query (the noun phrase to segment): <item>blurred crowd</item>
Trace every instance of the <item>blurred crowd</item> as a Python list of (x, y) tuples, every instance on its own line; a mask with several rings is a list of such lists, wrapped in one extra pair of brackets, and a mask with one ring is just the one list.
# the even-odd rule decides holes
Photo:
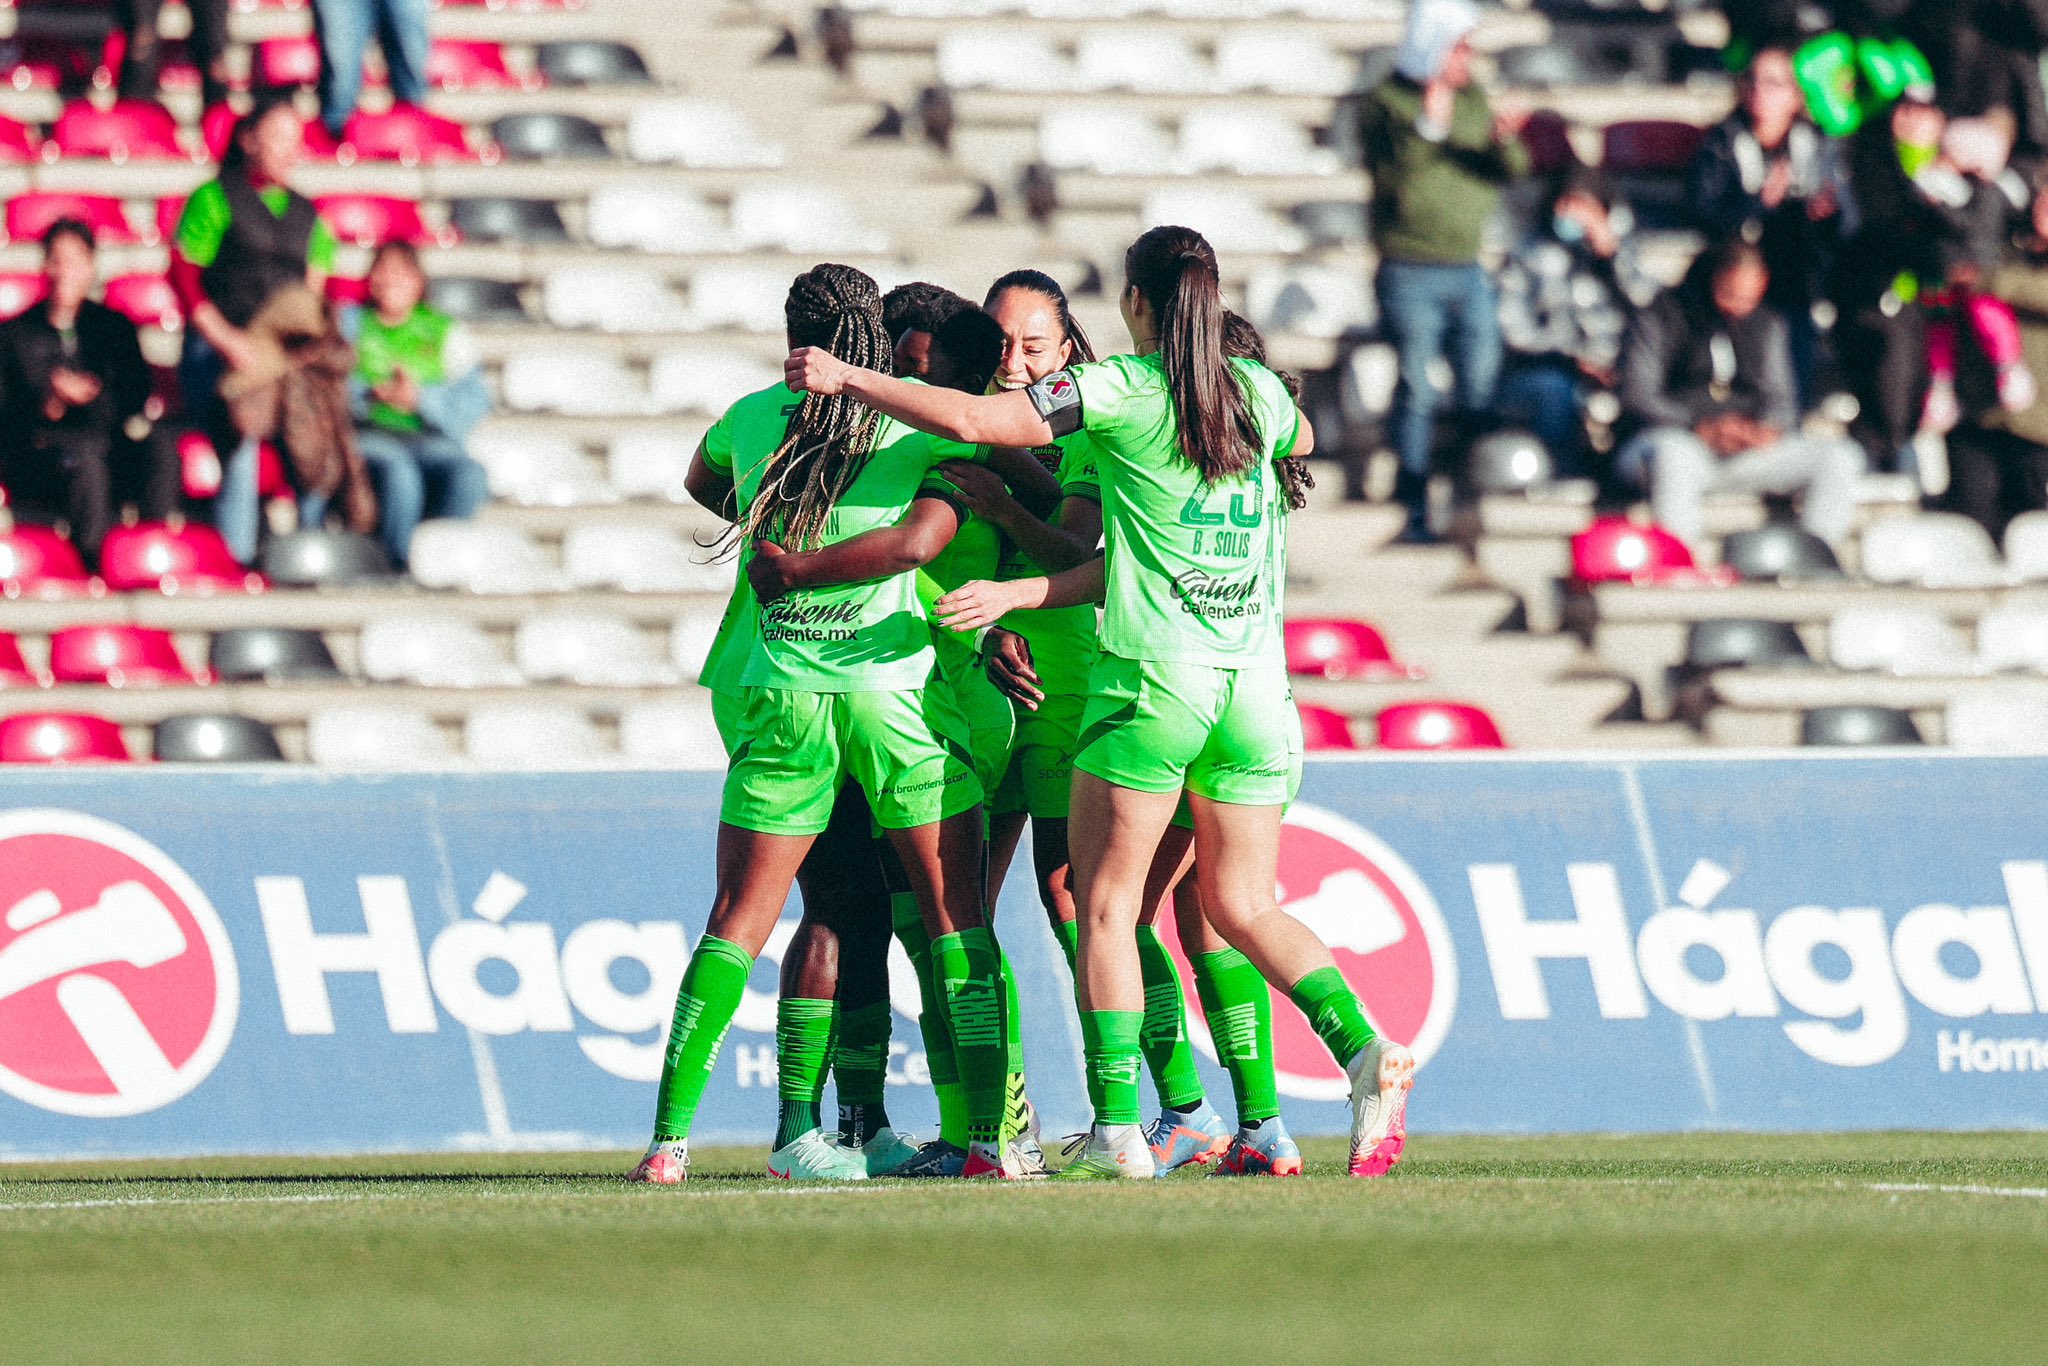
[[(1871, 470), (1915, 475), (1929, 501), (1967, 512), (1996, 536), (2017, 511), (2048, 505), (2048, 415), (2035, 374), (2048, 360), (2048, 113), (2040, 73), (2048, 26), (2045, 0), (1730, 0), (1727, 63), (1739, 82), (1737, 109), (1703, 136), (1686, 175), (1680, 216), (1707, 244), (1678, 285), (1663, 289), (1644, 271), (1632, 205), (1605, 173), (1565, 153), (1498, 267), (1483, 254), (1482, 227), (1531, 173), (1532, 118), (1475, 80), (1471, 39), (1481, 16), (1470, 0), (1415, 0), (1391, 77), (1363, 100), (1359, 133), (1371, 175), (1381, 325), (1400, 362), (1390, 426), (1410, 539), (1428, 540), (1427, 480), (1474, 432), (1509, 422), (1541, 439), (1560, 474), (1590, 478), (1618, 499), (1647, 495), (1661, 524), (1695, 543), (1706, 497), (1724, 491), (1793, 497), (1806, 528), (1833, 542), (1850, 531), (1860, 477)], [(1454, 382), (1443, 395), (1430, 372), (1447, 363)]]

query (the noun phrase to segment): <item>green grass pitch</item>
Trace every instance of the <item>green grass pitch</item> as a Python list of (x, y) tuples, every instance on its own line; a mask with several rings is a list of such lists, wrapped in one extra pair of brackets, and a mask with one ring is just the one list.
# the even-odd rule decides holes
[(694, 1180), (682, 1190), (624, 1186), (625, 1154), (237, 1160), (0, 1166), (0, 1361), (627, 1361), (985, 1361), (2016, 1362), (2048, 1360), (2048, 1133), (1415, 1140), (1395, 1175), (1372, 1183), (1343, 1178), (1339, 1144), (1312, 1144), (1303, 1180), (1217, 1181), (1191, 1172), (1146, 1185), (894, 1183), (819, 1191), (758, 1179), (760, 1153), (726, 1148), (697, 1154)]

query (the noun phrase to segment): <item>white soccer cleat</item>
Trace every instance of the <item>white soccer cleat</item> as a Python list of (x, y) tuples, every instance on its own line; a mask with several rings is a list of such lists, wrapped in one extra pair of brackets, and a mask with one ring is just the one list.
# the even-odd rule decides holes
[(687, 1140), (654, 1141), (647, 1153), (626, 1179), (634, 1183), (666, 1185), (682, 1184), (687, 1178), (688, 1166)]
[(919, 1156), (920, 1148), (913, 1135), (903, 1131), (885, 1128), (877, 1131), (859, 1150), (864, 1162), (867, 1175), (871, 1178), (891, 1176)]
[(1406, 1110), (1413, 1083), (1415, 1064), (1412, 1053), (1403, 1045), (1377, 1034), (1352, 1060), (1347, 1069), (1353, 1113), (1349, 1169), (1351, 1176), (1380, 1177), (1400, 1161), (1405, 1143)]
[(1098, 1125), (1094, 1126), (1072, 1161), (1059, 1174), (1060, 1179), (1122, 1179), (1151, 1180), (1155, 1175), (1155, 1162), (1142, 1128), (1138, 1124)]
[(795, 1181), (855, 1181), (868, 1179), (869, 1174), (863, 1150), (843, 1147), (836, 1141), (838, 1135), (828, 1135), (820, 1128), (808, 1131), (771, 1154), (768, 1163), (768, 1173), (779, 1178)]

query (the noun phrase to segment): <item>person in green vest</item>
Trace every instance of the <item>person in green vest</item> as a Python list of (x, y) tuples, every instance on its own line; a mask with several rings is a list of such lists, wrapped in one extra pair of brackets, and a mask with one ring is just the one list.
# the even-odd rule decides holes
[[(414, 529), (423, 518), (469, 518), (489, 499), (486, 470), (466, 452), (467, 437), (489, 412), (491, 397), (481, 374), (479, 352), (463, 325), (425, 303), (426, 277), (415, 248), (401, 241), (379, 247), (368, 273), (368, 304), (344, 308), (338, 320), (342, 335), (357, 349), (357, 367), (350, 384), (359, 448), (378, 490), (381, 538), (395, 565), (405, 566)], [(316, 524), (326, 512), (322, 501), (309, 497), (301, 500), (301, 524)]]

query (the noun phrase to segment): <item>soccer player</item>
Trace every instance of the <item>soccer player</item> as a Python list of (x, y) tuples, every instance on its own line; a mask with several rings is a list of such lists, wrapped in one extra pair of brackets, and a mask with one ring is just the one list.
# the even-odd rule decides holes
[[(791, 389), (852, 398), (948, 440), (1032, 448), (1081, 429), (1095, 438), (1108, 545), (1102, 660), (1094, 672), (1077, 761), (1069, 833), (1081, 934), (1078, 957), (1084, 1055), (1096, 1123), (1070, 1175), (1150, 1178), (1155, 1164), (1137, 1120), (1143, 986), (1135, 934), (1152, 859), (1185, 788), (1193, 818), (1202, 908), (1220, 933), (1302, 1009), (1351, 1082), (1353, 1175), (1379, 1176), (1400, 1157), (1414, 1065), (1407, 1048), (1376, 1033), (1325, 946), (1275, 901), (1279, 833), (1288, 784), (1287, 689), (1279, 616), (1282, 540), (1275, 530), (1279, 492), (1274, 459), (1311, 450), (1313, 433), (1275, 376), (1250, 362), (1228, 362), (1221, 351), (1223, 312), (1215, 253), (1196, 231), (1163, 226), (1143, 234), (1126, 253), (1122, 312), (1138, 354), (1072, 368), (1020, 391), (979, 398), (905, 383), (815, 347), (797, 349), (785, 364)], [(1066, 605), (1048, 580), (1018, 580), (1015, 607)]]
[(937, 385), (945, 381), (931, 375), (934, 342), (940, 327), (953, 315), (972, 306), (968, 300), (953, 291), (929, 282), (912, 282), (892, 288), (883, 298), (884, 325), (892, 345), (891, 372), (901, 377), (922, 379)]
[[(777, 921), (801, 861), (824, 830), (845, 780), (858, 782), (912, 883), (925, 919), (965, 1095), (970, 1143), (963, 1176), (999, 1175), (1006, 1021), (1004, 972), (982, 907), (980, 786), (956, 752), (966, 736), (949, 690), (928, 687), (935, 666), (929, 629), (908, 567), (876, 582), (801, 590), (760, 608), (741, 682), (746, 691), (722, 802), (713, 911), (679, 989), (658, 1095), (654, 1141), (630, 1179), (672, 1185), (687, 1176), (687, 1139), (702, 1092), (759, 950)], [(942, 459), (966, 453), (842, 397), (793, 393), (779, 386), (742, 399), (727, 416), (720, 442), (705, 441), (689, 475), (692, 495), (709, 506), (723, 503), (729, 483), (742, 555), (808, 551), (901, 520)], [(873, 280), (850, 267), (824, 264), (797, 278), (786, 306), (790, 342), (858, 366), (886, 364), (890, 349)]]

